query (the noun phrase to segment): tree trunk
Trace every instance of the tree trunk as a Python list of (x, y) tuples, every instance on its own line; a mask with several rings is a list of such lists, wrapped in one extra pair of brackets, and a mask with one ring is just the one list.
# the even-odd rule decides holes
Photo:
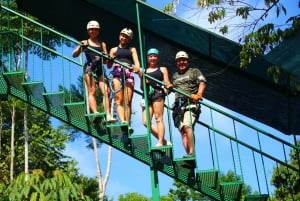
[(96, 138), (92, 138), (93, 142), (93, 146), (94, 150), (95, 158), (97, 173), (98, 182), (99, 192), (99, 201), (103, 201), (105, 197), (105, 192), (107, 183), (109, 178), (111, 167), (111, 162), (112, 148), (113, 147), (109, 146), (108, 151), (108, 159), (105, 177), (104, 179), (102, 178), (101, 167), (99, 159), (98, 152), (97, 142)]
[(28, 124), (28, 106), (29, 105), (25, 104), (24, 113), (24, 160), (25, 166), (24, 171), (26, 176), (25, 178), (26, 182), (28, 180), (29, 170), (28, 158), (29, 146), (29, 141)]
[(95, 158), (96, 168), (98, 181), (99, 195), (99, 201), (103, 201), (104, 196), (103, 195), (103, 184), (102, 177), (101, 168), (99, 160), (97, 144), (97, 142), (96, 138), (93, 137), (92, 139), (93, 143), (93, 146)]
[(14, 177), (14, 158), (15, 154), (14, 147), (15, 129), (15, 124), (16, 122), (15, 121), (16, 107), (13, 103), (11, 114), (12, 114), (11, 118), (12, 122), (11, 131), (11, 153), (10, 170), (10, 180), (13, 181)]
[(110, 174), (111, 166), (111, 161), (112, 151), (112, 147), (110, 146), (109, 145), (108, 149), (107, 164), (106, 173), (103, 183), (103, 188), (102, 186), (103, 192), (103, 199), (105, 194), (106, 189), (106, 185), (107, 185)]

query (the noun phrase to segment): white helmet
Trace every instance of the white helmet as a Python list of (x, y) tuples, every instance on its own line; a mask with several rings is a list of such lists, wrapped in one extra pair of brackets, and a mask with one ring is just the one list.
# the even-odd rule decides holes
[(131, 41), (133, 37), (133, 31), (129, 28), (125, 28), (123, 29), (122, 29), (120, 33), (122, 33), (130, 37)]
[(180, 58), (184, 58), (189, 59), (189, 58), (188, 54), (184, 51), (181, 51), (177, 52), (177, 53), (175, 57), (175, 61), (176, 60)]
[(92, 29), (90, 28), (95, 28), (100, 29), (100, 25), (97, 21), (93, 20), (91, 21), (89, 21), (87, 25), (87, 30)]

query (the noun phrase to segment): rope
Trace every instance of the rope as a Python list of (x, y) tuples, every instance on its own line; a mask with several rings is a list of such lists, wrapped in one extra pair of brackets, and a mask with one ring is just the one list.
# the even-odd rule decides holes
[(123, 95), (124, 99), (123, 108), (124, 106), (125, 117), (126, 121), (130, 124), (131, 119), (129, 119), (129, 114), (130, 110), (129, 112), (128, 101), (128, 88), (126, 84), (126, 75), (125, 70), (126, 69), (122, 68), (123, 83), (121, 81), (121, 86), (123, 85), (124, 87), (124, 93)]
[(119, 88), (120, 89), (114, 90), (113, 85), (113, 76), (110, 72), (109, 76), (107, 76), (109, 86), (110, 90), (112, 93), (111, 92), (112, 95), (116, 93), (117, 93), (122, 90), (122, 87), (123, 89), (122, 83)]

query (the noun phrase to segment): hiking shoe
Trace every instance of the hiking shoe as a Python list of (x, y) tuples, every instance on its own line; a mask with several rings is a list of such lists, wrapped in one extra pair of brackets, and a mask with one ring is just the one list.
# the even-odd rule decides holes
[(164, 144), (157, 143), (156, 146), (156, 147), (165, 146), (172, 146), (172, 143), (170, 141), (166, 141), (166, 143)]
[(160, 147), (165, 145), (159, 143), (158, 143), (157, 142), (156, 147)]
[(128, 126), (129, 133), (131, 134), (135, 131), (134, 130), (131, 126)]
[(116, 121), (116, 120), (112, 115), (108, 114), (107, 115), (107, 122), (110, 123), (115, 123)]

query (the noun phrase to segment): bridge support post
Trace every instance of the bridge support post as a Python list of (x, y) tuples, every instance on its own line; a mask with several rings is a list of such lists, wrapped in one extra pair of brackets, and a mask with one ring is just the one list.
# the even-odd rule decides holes
[(158, 180), (158, 172), (155, 167), (155, 166), (152, 165), (150, 168), (151, 179), (152, 193), (152, 201), (160, 201), (159, 183)]

